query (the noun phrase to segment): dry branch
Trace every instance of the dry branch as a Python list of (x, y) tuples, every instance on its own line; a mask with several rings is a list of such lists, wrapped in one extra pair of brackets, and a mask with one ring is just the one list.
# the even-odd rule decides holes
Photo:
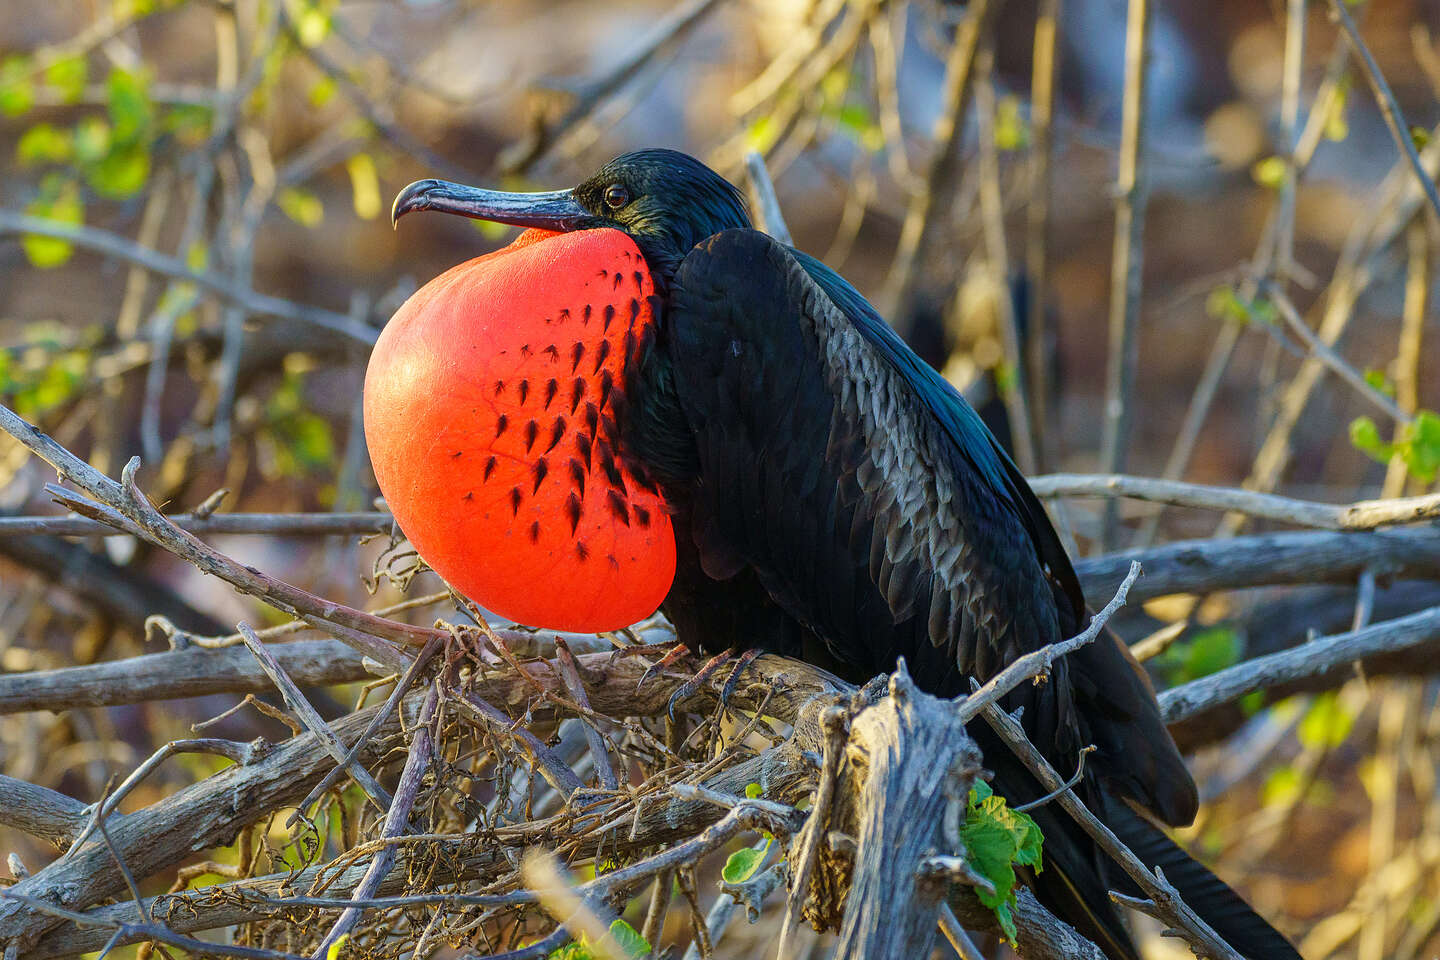
[(1202, 711), (1236, 700), (1250, 692), (1326, 674), (1337, 667), (1382, 654), (1394, 654), (1440, 642), (1440, 606), (1346, 633), (1315, 639), (1292, 649), (1253, 659), (1159, 694), (1162, 714), (1167, 723), (1177, 722)]
[[(1148, 0), (1128, 0), (1125, 58), (1125, 76), (1119, 161), (1115, 189), (1115, 221), (1110, 279), (1107, 364), (1103, 427), (1099, 463), (1106, 473), (1117, 473), (1126, 467), (1134, 405), (1134, 379), (1139, 360), (1139, 339), (1144, 229), (1148, 191), (1144, 175), (1144, 130), (1147, 53), (1150, 24)], [(1106, 505), (1101, 533), (1102, 549), (1113, 545), (1119, 511), (1113, 501)]]
[(8, 776), (0, 775), (0, 824), (59, 845), (69, 844), (84, 826), (88, 818), (88, 809), (83, 803), (57, 791)]
[(1409, 163), (1435, 214), (1440, 217), (1440, 196), (1433, 181), (1421, 162), (1410, 132), (1406, 127), (1399, 107), (1383, 74), (1363, 39), (1343, 0), (1329, 0), (1331, 15), (1340, 25), (1351, 44), (1354, 55), (1359, 61), (1383, 118), (1396, 144)]
[(1440, 579), (1440, 527), (1430, 526), (1369, 532), (1290, 532), (1255, 535), (1224, 540), (1183, 541), (1145, 550), (1134, 550), (1081, 559), (1075, 565), (1087, 597), (1092, 604), (1113, 593), (1132, 560), (1141, 562), (1146, 574), (1133, 588), (1134, 599), (1143, 600), (1175, 593), (1202, 593), (1289, 584), (1352, 583), (1366, 569), (1391, 578)]
[(1118, 474), (1054, 474), (1030, 479), (1030, 485), (1038, 496), (1048, 499), (1065, 497), (1126, 498), (1219, 511), (1231, 511), (1254, 517), (1319, 529), (1340, 530), (1365, 530), (1440, 517), (1440, 494), (1403, 498), (1358, 501), (1347, 505), (1330, 505), (1237, 488), (1214, 486)]
[(194, 284), (225, 301), (242, 306), (253, 315), (269, 316), (312, 324), (345, 336), (363, 344), (373, 344), (379, 331), (345, 314), (301, 304), (257, 292), (213, 272), (193, 270), (181, 259), (139, 246), (123, 236), (90, 226), (65, 224), (52, 219), (27, 215), (0, 209), (0, 234), (31, 234), (56, 238), (144, 268), (152, 272)]
[(943, 825), (956, 822), (955, 806), (963, 811), (971, 786), (981, 770), (981, 753), (965, 731), (964, 721), (952, 705), (919, 692), (911, 682), (902, 662), (890, 680), (889, 697), (858, 715), (851, 724), (846, 759), (851, 778), (863, 781), (850, 784), (853, 820), (836, 819), (858, 843), (835, 957), (839, 960), (862, 960), (873, 957), (928, 957), (938, 932), (939, 914), (951, 881), (963, 878), (920, 868), (938, 852), (964, 857), (958, 834), (949, 836)]
[[(42, 709), (56, 711), (73, 708), (151, 702), (220, 693), (259, 693), (271, 689), (272, 685), (243, 646), (214, 650), (190, 647), (161, 653), (62, 669), (0, 675), (0, 714)], [(353, 682), (371, 678), (358, 654), (341, 642), (322, 638), (268, 646), (284, 670), (303, 688)]]
[[(1440, 528), (1424, 526), (1371, 532), (1294, 532), (1257, 535), (1225, 540), (1186, 541), (1155, 548), (1081, 559), (1075, 564), (1087, 597), (1095, 606), (1114, 595), (1132, 562), (1141, 562), (1146, 574), (1131, 587), (1131, 598), (1142, 601), (1173, 593), (1201, 593), (1291, 584), (1351, 583), (1367, 569), (1387, 578), (1440, 578)], [(109, 706), (223, 693), (261, 693), (272, 685), (244, 650), (189, 647), (127, 659), (44, 671), (0, 675), (0, 714), (46, 709), (55, 711), (88, 706)], [(367, 680), (371, 676), (360, 655), (339, 641), (314, 638), (267, 646), (287, 673), (303, 688)], [(521, 684), (496, 678), (486, 680), (479, 689), (491, 702), (515, 703)], [(525, 651), (551, 635), (501, 631), (512, 650)], [(588, 672), (605, 659), (579, 655), (579, 668)], [(667, 631), (654, 630), (654, 640), (663, 641)]]
[[(261, 513), (207, 514), (185, 514), (169, 516), (170, 521), (188, 533), (248, 534), (274, 536), (331, 535), (350, 535), (388, 532), (394, 521), (390, 514), (383, 512), (358, 513), (273, 514)], [(54, 517), (0, 517), (0, 536), (35, 535), (71, 536), (124, 535), (107, 524), (80, 516)]]

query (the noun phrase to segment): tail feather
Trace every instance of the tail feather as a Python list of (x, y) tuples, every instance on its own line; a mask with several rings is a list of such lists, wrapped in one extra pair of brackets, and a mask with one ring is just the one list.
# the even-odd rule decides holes
[[(1301, 960), (1300, 955), (1286, 938), (1261, 917), (1233, 890), (1202, 864), (1191, 857), (1162, 831), (1121, 801), (1107, 797), (1104, 820), (1117, 837), (1147, 865), (1160, 867), (1168, 881), (1176, 887), (1185, 903), (1201, 917), (1227, 942), (1248, 960)], [(1134, 896), (1143, 895), (1137, 885), (1117, 867), (1111, 880), (1112, 886), (1120, 892)]]

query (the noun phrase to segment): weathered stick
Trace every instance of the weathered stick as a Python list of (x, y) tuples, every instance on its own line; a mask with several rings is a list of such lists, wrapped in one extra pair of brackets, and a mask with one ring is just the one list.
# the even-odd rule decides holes
[[(1134, 407), (1134, 384), (1139, 358), (1143, 247), (1148, 189), (1145, 177), (1144, 118), (1146, 107), (1146, 64), (1150, 27), (1149, 0), (1128, 0), (1121, 138), (1115, 193), (1115, 218), (1110, 279), (1107, 364), (1104, 415), (1099, 461), (1104, 472), (1117, 473), (1126, 467)], [(1113, 500), (1106, 504), (1101, 532), (1102, 550), (1113, 547), (1119, 508)]]
[(1440, 494), (1384, 500), (1359, 501), (1348, 505), (1324, 504), (1236, 488), (1219, 487), (1119, 474), (1055, 474), (1032, 478), (1029, 482), (1036, 495), (1046, 499), (1066, 497), (1127, 498), (1220, 511), (1233, 511), (1253, 518), (1273, 520), (1311, 528), (1335, 530), (1365, 530), (1440, 517)]
[[(360, 513), (234, 513), (201, 515), (191, 514), (170, 515), (169, 519), (182, 530), (191, 533), (247, 534), (273, 536), (344, 535), (385, 533), (394, 522), (391, 514), (376, 511)], [(26, 516), (0, 518), (0, 536), (51, 535), (56, 536), (126, 535), (104, 523), (81, 516)]]
[(89, 809), (85, 804), (57, 791), (4, 775), (0, 775), (0, 825), (61, 845), (70, 843), (87, 822)]
[(939, 912), (951, 881), (963, 878), (922, 867), (938, 851), (953, 854), (963, 853), (956, 837), (945, 836), (946, 809), (958, 803), (962, 811), (974, 779), (981, 770), (981, 752), (966, 733), (963, 719), (949, 703), (919, 692), (901, 663), (889, 683), (890, 696), (859, 714), (851, 724), (847, 763), (851, 778), (863, 778), (863, 785), (854, 783), (856, 817), (848, 832), (859, 842), (835, 956), (838, 960), (862, 960), (874, 957), (929, 957), (938, 931)]
[[(407, 828), (409, 815), (418, 794), (421, 781), (429, 767), (434, 752), (434, 739), (431, 727), (438, 707), (440, 684), (438, 680), (432, 683), (425, 695), (419, 714), (415, 731), (395, 795), (386, 812), (381, 833), (382, 840), (400, 836)], [(365, 899), (374, 895), (395, 861), (395, 847), (387, 842), (375, 855), (355, 892), (356, 899)], [(357, 908), (348, 908), (341, 914), (314, 953), (312, 960), (326, 960), (329, 948), (347, 934), (360, 919), (361, 911)]]
[(1440, 642), (1440, 606), (1345, 633), (1316, 639), (1291, 649), (1246, 661), (1211, 675), (1161, 693), (1159, 697), (1162, 715), (1167, 723), (1173, 723), (1218, 705), (1234, 701), (1252, 691), (1294, 682), (1329, 672), (1341, 664), (1348, 664), (1379, 654), (1390, 654)]

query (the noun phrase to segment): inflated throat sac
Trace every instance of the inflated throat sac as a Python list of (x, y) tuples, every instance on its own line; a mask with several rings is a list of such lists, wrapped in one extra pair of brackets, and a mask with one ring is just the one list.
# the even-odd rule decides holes
[(485, 608), (526, 625), (589, 632), (618, 629), (652, 614), (668, 592), (675, 573), (675, 542), (669, 515), (660, 492), (627, 462), (619, 445), (626, 366), (635, 361), (653, 322), (653, 280), (634, 241), (618, 230), (602, 229), (559, 234), (532, 229), (500, 251), (460, 264), (425, 285), (404, 303), (382, 332), (369, 361), (364, 390), (365, 433), (377, 482), (398, 522), (421, 556), (447, 582)]

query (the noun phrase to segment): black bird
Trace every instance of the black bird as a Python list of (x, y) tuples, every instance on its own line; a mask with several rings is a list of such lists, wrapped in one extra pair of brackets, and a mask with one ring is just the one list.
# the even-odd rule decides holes
[[(409, 185), (396, 200), (393, 216), (425, 209), (559, 232), (611, 227), (630, 235), (649, 265), (659, 304), (654, 336), (626, 372), (628, 407), (620, 428), (624, 455), (658, 481), (675, 514), (677, 574), (662, 607), (687, 645), (715, 653), (746, 643), (809, 659), (857, 682), (891, 669), (902, 655), (920, 687), (943, 697), (968, 690), (969, 678), (985, 681), (1018, 656), (1081, 631), (1090, 618), (1075, 572), (1038, 499), (974, 411), (944, 379), (915, 355), (853, 287), (822, 263), (753, 229), (737, 188), (682, 152), (653, 149), (621, 155), (574, 189), (542, 194), (506, 194), (430, 179)], [(1146, 862), (1161, 867), (1190, 905), (1251, 960), (1299, 957), (1292, 947), (1225, 885), (1168, 839), (1152, 821), (1183, 826), (1197, 813), (1197, 790), (1159, 714), (1152, 687), (1124, 645), (1109, 634), (1056, 664), (1048, 683), (1017, 689), (1002, 705), (1019, 708), (1028, 737), (1058, 770), (1072, 769), (1083, 746), (1096, 745), (1078, 793)], [(1112, 960), (1135, 960), (1139, 955), (1106, 891), (1140, 892), (1054, 804), (1034, 810), (1045, 836), (1045, 869), (1028, 880), (1043, 904), (1100, 945)], [(1016, 805), (1043, 795), (1043, 789), (982, 722), (971, 730), (995, 776), (995, 789)]]

